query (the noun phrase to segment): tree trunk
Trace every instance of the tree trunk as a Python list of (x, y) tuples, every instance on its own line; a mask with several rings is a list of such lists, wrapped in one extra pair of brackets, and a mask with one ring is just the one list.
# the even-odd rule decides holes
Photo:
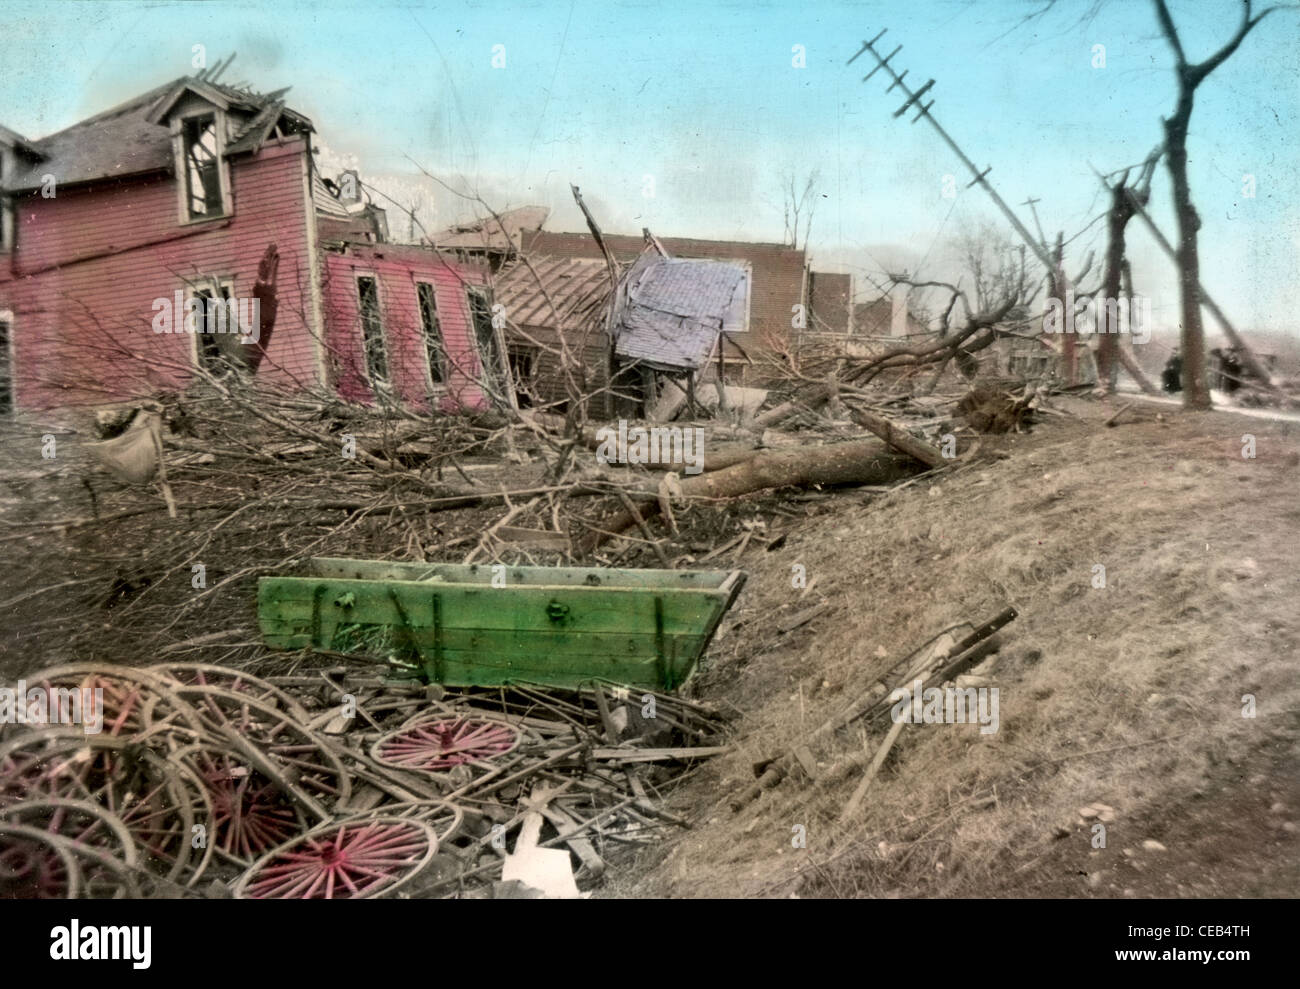
[[(680, 478), (682, 496), (719, 500), (731, 498), (771, 488), (858, 483), (887, 483), (917, 472), (922, 467), (913, 458), (893, 453), (879, 440), (870, 439), (810, 448), (805, 447), (763, 452), (744, 462), (715, 472)], [(638, 520), (626, 510), (597, 525), (601, 532), (594, 533), (586, 549), (593, 549), (608, 539), (636, 525)], [(659, 511), (658, 502), (647, 501), (639, 513), (647, 520)], [(657, 497), (658, 487), (646, 485), (638, 493), (647, 499)]]
[[(1122, 288), (1121, 282), (1125, 249), (1125, 228), (1132, 214), (1125, 185), (1126, 175), (1112, 190), (1112, 201), (1108, 216), (1109, 233), (1106, 264), (1103, 282), (1101, 304), (1095, 311), (1102, 317), (1097, 328), (1099, 334), (1097, 355), (1098, 369), (1098, 383), (1106, 394), (1114, 394), (1117, 379), (1119, 358), (1120, 326), (1110, 326), (1104, 315), (1109, 311), (1107, 303), (1113, 303), (1118, 311)], [(1130, 328), (1132, 323), (1132, 312), (1128, 311)]]
[(1173, 187), (1173, 196), (1178, 228), (1178, 261), (1181, 299), (1181, 341), (1183, 362), (1182, 379), (1185, 408), (1207, 411), (1211, 406), (1205, 367), (1203, 330), (1201, 310), (1198, 244), (1199, 216), (1191, 200), (1187, 171), (1186, 139), (1194, 98), (1194, 83), (1182, 77), (1176, 112), (1164, 122), (1166, 137), (1166, 157)]

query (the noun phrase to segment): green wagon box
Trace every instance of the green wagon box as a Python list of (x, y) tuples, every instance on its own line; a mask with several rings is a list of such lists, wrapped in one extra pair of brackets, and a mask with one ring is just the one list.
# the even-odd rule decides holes
[(321, 558), (308, 561), (308, 575), (259, 579), (259, 622), (264, 641), (273, 648), (326, 650), (384, 658), (401, 665), (417, 667), (429, 681), (454, 686), (494, 686), (516, 681), (575, 688), (594, 679), (669, 691), (685, 682), (747, 578), (743, 571), (696, 571), (401, 563)]

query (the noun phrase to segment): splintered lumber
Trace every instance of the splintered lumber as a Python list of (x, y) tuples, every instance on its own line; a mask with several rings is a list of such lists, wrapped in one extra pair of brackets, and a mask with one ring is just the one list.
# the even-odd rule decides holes
[(760, 429), (776, 424), (794, 413), (803, 409), (815, 409), (829, 402), (836, 394), (835, 386), (823, 384), (818, 386), (812, 393), (801, 399), (794, 399), (780, 404), (754, 418), (749, 425), (753, 428)]
[(557, 805), (556, 801), (552, 799), (539, 809), (542, 814), (565, 837), (564, 841), (579, 859), (592, 879), (605, 873), (606, 865), (589, 839), (580, 835), (583, 828), (582, 824)]
[(826, 602), (821, 602), (790, 617), (780, 624), (777, 629), (778, 635), (789, 633), (801, 627), (816, 618), (830, 609), (830, 604)]
[[(949, 650), (938, 650), (942, 655), (931, 654), (937, 662), (956, 655), (939, 674), (941, 682), (952, 678), (984, 658), (997, 647), (991, 636), (1018, 615), (1014, 607), (1007, 607), (1000, 613), (976, 628)], [(826, 738), (836, 731), (864, 717), (874, 720), (883, 713), (886, 717), (891, 709), (888, 692), (883, 698), (868, 690), (825, 722), (809, 735), (803, 744), (812, 745)], [(766, 789), (771, 789), (780, 783), (798, 760), (793, 750), (771, 760), (756, 764), (755, 771), (760, 778), (730, 801), (732, 812), (739, 812)], [(932, 648), (933, 639), (924, 648)], [(912, 661), (910, 655), (905, 662)]]
[(1136, 403), (1130, 402), (1120, 407), (1114, 414), (1105, 421), (1104, 426), (1109, 427), (1115, 426), (1120, 417)]
[(853, 409), (850, 413), (852, 420), (870, 430), (892, 447), (905, 453), (933, 468), (942, 466), (948, 462), (937, 448), (913, 435), (906, 430), (896, 425), (888, 419), (875, 413), (859, 409)]
[(861, 781), (840, 815), (839, 823), (844, 824), (854, 817), (884, 761), (892, 749), (906, 722), (902, 719), (895, 721), (885, 738), (879, 745), (871, 762)]
[(725, 746), (660, 748), (655, 749), (619, 748), (594, 748), (590, 754), (592, 759), (615, 761), (621, 764), (647, 762), (674, 761), (685, 761), (724, 754), (732, 750), (732, 746)]

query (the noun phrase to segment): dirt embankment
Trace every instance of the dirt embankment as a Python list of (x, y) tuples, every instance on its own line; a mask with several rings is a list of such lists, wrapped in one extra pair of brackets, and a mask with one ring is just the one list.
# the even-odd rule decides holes
[[(700, 769), (676, 797), (701, 823), (670, 847), (645, 855), (640, 879), (608, 891), (615, 895), (722, 896), (1228, 896), (1293, 895), (1298, 885), (1300, 686), (1297, 670), (1300, 522), (1300, 428), (1231, 416), (1137, 409), (1111, 430), (1100, 425), (1110, 410), (1081, 402), (1068, 406), (1080, 418), (1058, 419), (1000, 443), (1006, 455), (882, 495), (838, 494), (773, 552), (745, 558), (751, 581), (713, 648), (713, 666), (697, 685), (701, 696), (729, 700), (744, 711), (737, 752)], [(752, 763), (786, 750), (910, 651), (950, 623), (988, 618), (1008, 603), (1020, 610), (987, 674), (1000, 693), (1000, 730), (982, 735), (977, 724), (907, 726), (860, 812), (843, 827), (836, 822), (862, 772), (836, 772), (854, 752), (880, 738), (842, 738), (816, 752), (820, 783), (792, 777), (734, 816), (726, 799), (753, 781)], [(788, 636), (776, 634), (782, 619), (822, 600), (829, 610)], [(795, 564), (807, 567), (808, 591), (791, 588)], [(1256, 436), (1256, 458), (1242, 458), (1243, 433)]]

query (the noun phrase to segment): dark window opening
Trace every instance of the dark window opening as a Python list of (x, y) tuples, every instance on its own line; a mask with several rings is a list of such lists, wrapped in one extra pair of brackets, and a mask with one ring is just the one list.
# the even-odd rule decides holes
[(510, 347), (507, 354), (511, 376), (516, 395), (517, 404), (521, 408), (533, 408), (536, 396), (533, 388), (533, 379), (536, 363), (536, 353), (532, 348)]
[(10, 343), (11, 327), (8, 321), (0, 319), (0, 414), (7, 414), (12, 411), (13, 405), (12, 384), (10, 354)]
[(363, 343), (367, 372), (372, 382), (377, 384), (388, 383), (388, 368), (384, 344), (376, 279), (369, 277), (361, 277), (357, 279), (360, 318), (363, 337)]
[(481, 290), (470, 288), (467, 292), (471, 316), (480, 362), (480, 373), (481, 383), (490, 393), (493, 400), (502, 400), (501, 372), (504, 367), (495, 329), (492, 325), (492, 318), (487, 295)]
[(433, 285), (426, 283), (417, 283), (417, 295), (431, 381), (436, 385), (444, 383), (446, 379), (444, 356), (444, 350), (436, 304), (436, 298)]
[(197, 354), (200, 367), (212, 374), (221, 376), (237, 368), (239, 326), (237, 310), (232, 311), (229, 287), (222, 285), (219, 290), (219, 297), (215, 295), (212, 289), (199, 289), (194, 291), (192, 298), (198, 302), (198, 311), (191, 316), (195, 321), (194, 331), (197, 337)]
[(215, 114), (185, 119), (182, 126), (182, 133), (188, 216), (192, 219), (223, 215)]

